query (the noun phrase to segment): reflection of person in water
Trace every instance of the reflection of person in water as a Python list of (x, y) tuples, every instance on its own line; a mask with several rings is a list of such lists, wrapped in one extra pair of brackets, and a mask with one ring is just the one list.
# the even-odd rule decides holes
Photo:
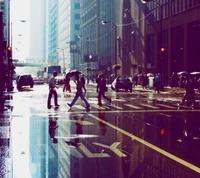
[(57, 138), (55, 138), (55, 132), (58, 127), (57, 124), (57, 117), (53, 118), (51, 115), (49, 118), (49, 133), (51, 140), (52, 138), (53, 143), (57, 144), (56, 143), (58, 142)]
[[(77, 122), (75, 123), (76, 127), (76, 132), (77, 136), (78, 137), (74, 138), (74, 142), (70, 141), (66, 141), (66, 143), (70, 146), (78, 147), (79, 139), (79, 134), (83, 134), (82, 128), (82, 124), (81, 124)], [(74, 115), (74, 120), (78, 120), (76, 121), (80, 120), (75, 116)], [(81, 117), (80, 121), (83, 121), (84, 119), (84, 117)]]

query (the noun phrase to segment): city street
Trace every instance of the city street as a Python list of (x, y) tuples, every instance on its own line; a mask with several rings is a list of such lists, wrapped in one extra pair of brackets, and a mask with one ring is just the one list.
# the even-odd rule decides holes
[[(112, 98), (112, 104), (110, 105), (104, 101), (101, 107), (97, 105), (97, 99), (96, 86), (92, 84), (87, 85), (87, 92), (85, 96), (91, 106), (89, 111), (86, 110), (83, 102), (79, 98), (75, 105), (70, 109), (67, 103), (70, 103), (74, 96), (75, 92), (75, 86), (72, 86), (72, 93), (63, 92), (61, 87), (57, 89), (59, 106), (47, 110), (48, 85), (36, 85), (32, 88), (24, 87), (22, 91), (15, 90), (13, 94), (13, 98), (10, 102), (13, 107), (11, 115), (11, 144), (13, 168), (13, 173), (15, 178), (79, 178), (178, 178), (200, 178), (200, 109), (193, 109), (185, 106), (177, 107), (184, 93), (163, 92), (159, 94), (152, 91), (134, 90), (132, 93), (123, 91), (117, 92), (110, 90), (105, 94)], [(51, 103), (53, 106), (53, 97)]]

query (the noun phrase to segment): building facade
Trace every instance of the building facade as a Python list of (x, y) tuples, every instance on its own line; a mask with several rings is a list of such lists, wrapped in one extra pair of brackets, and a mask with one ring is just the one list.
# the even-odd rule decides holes
[(30, 51), (29, 58), (29, 62), (40, 62), (40, 63), (45, 61), (46, 47), (45, 43), (46, 41), (45, 35), (46, 33), (45, 28), (46, 30), (46, 23), (45, 19), (46, 17), (45, 12), (46, 4), (46, 0), (33, 0), (35, 1), (30, 1), (30, 48), (29, 53)]
[[(186, 71), (190, 72), (199, 71), (200, 69), (199, 65), (197, 65), (200, 58), (198, 41), (200, 40), (200, 36), (199, 32), (200, 28), (200, 1), (190, 0), (191, 1), (185, 0), (174, 1), (172, 0), (166, 0), (162, 1), (156, 0), (151, 2), (147, 2), (145, 5), (145, 12), (146, 16), (145, 21), (145, 61), (146, 72), (161, 73), (165, 80), (165, 84), (168, 84), (170, 76), (173, 72)], [(162, 53), (161, 48), (165, 48)]]
[(52, 0), (51, 0), (47, 2), (48, 14), (48, 18), (47, 22), (48, 26), (48, 39), (47, 37), (48, 45), (48, 55), (47, 64), (50, 65), (57, 65), (59, 64), (57, 50), (58, 29), (58, 3), (56, 1)]
[(80, 57), (78, 49), (78, 42), (79, 38), (78, 38), (80, 26), (80, 5), (79, 0), (72, 1), (68, 1), (62, 0), (60, 1), (52, 1), (49, 5), (49, 37), (48, 41), (49, 49), (48, 56), (49, 54), (48, 62), (49, 64), (53, 63), (61, 66), (63, 70), (63, 72), (66, 72), (72, 69), (78, 69), (78, 67), (80, 63)]

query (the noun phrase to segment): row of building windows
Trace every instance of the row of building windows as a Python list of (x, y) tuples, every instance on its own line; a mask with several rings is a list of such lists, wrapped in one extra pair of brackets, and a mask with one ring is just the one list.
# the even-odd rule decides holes
[[(168, 15), (173, 15), (177, 14), (186, 10), (188, 10), (195, 7), (200, 5), (200, 0), (164, 0), (160, 2), (160, 0), (158, 0), (151, 2), (147, 3), (147, 11), (146, 13), (150, 14), (148, 17), (147, 24), (148, 24), (161, 19), (161, 18), (165, 18), (170, 16)], [(162, 11), (162, 15), (161, 13)]]

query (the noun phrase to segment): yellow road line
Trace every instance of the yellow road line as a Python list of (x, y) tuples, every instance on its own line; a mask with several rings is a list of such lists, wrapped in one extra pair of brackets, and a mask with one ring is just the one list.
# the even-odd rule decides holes
[(175, 161), (195, 171), (199, 173), (200, 173), (200, 168), (180, 158), (160, 148), (140, 138), (124, 130), (119, 128), (100, 118), (99, 118), (96, 116), (92, 114), (87, 114), (91, 117), (103, 123), (120, 132), (125, 135), (134, 139), (150, 148), (158, 152)]

